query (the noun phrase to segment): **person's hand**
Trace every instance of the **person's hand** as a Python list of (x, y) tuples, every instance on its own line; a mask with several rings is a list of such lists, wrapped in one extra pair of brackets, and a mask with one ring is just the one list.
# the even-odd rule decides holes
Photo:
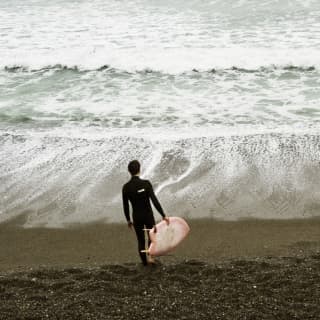
[(163, 217), (163, 220), (166, 221), (167, 225), (169, 225), (170, 224), (169, 217)]
[(133, 229), (133, 224), (130, 220), (128, 223), (128, 227), (129, 229)]

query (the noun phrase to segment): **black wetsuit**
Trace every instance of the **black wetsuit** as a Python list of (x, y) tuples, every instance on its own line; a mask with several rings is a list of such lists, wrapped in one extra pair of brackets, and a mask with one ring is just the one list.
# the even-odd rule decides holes
[(130, 219), (129, 200), (132, 207), (133, 224), (137, 236), (138, 244), (138, 248), (141, 259), (145, 266), (147, 262), (146, 254), (140, 251), (145, 249), (145, 239), (144, 228), (151, 229), (155, 224), (153, 213), (150, 201), (150, 199), (163, 218), (165, 215), (159, 202), (154, 193), (151, 183), (147, 180), (140, 179), (138, 176), (133, 176), (130, 181), (126, 183), (123, 187), (122, 192), (124, 213), (128, 223), (131, 221)]

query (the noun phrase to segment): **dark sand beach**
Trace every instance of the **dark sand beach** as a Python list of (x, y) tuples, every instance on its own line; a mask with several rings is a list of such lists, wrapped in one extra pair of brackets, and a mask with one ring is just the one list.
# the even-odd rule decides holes
[(49, 229), (41, 228), (23, 229), (14, 223), (0, 225), (0, 319), (226, 319), (320, 319), (320, 219), (274, 221), (246, 220), (235, 222), (225, 222), (209, 220), (199, 220), (189, 221), (192, 230), (188, 238), (172, 255), (160, 258), (158, 265), (151, 267), (142, 267), (137, 256), (135, 236), (124, 224), (97, 224), (74, 226), (67, 229)]

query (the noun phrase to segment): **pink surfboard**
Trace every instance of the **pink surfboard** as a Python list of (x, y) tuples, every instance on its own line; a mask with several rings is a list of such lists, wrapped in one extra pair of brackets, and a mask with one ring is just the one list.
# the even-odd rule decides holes
[(164, 220), (160, 222), (156, 225), (157, 233), (154, 232), (154, 228), (149, 231), (149, 235), (150, 237), (151, 243), (147, 251), (150, 255), (154, 256), (158, 256), (163, 255), (171, 251), (179, 245), (185, 238), (189, 234), (190, 228), (185, 220), (179, 217), (169, 217), (169, 226)]

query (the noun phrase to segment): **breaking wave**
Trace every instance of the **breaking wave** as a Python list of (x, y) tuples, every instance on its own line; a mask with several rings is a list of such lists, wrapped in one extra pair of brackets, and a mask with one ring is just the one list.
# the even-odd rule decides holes
[(7, 220), (23, 214), (26, 218), (25, 226), (61, 226), (76, 222), (104, 221), (113, 222), (124, 221), (120, 194), (121, 188), (128, 178), (126, 167), (129, 160), (138, 158), (143, 164), (143, 175), (152, 181), (166, 212), (170, 215), (178, 215), (190, 218), (209, 217), (230, 220), (245, 218), (286, 219), (319, 216), (320, 202), (319, 180), (320, 176), (320, 136), (311, 134), (270, 134), (193, 137), (168, 138), (119, 135), (109, 135), (104, 133), (98, 138), (61, 137), (50, 135), (20, 135), (7, 133), (0, 136), (0, 166), (2, 174), (0, 188), (0, 220)]

